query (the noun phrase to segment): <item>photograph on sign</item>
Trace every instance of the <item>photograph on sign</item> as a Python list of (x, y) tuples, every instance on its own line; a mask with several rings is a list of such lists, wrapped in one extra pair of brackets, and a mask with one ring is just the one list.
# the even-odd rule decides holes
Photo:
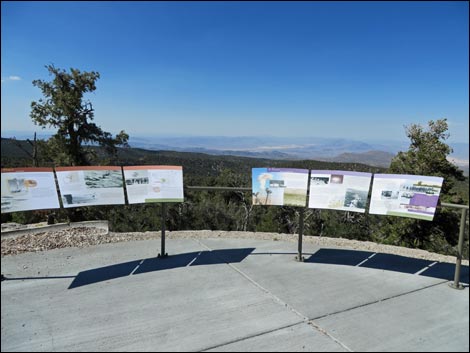
[(128, 199), (130, 204), (140, 203), (161, 202), (184, 202), (183, 179), (183, 171), (181, 166), (127, 166), (123, 167)]
[(56, 168), (56, 173), (64, 208), (100, 205), (125, 204), (124, 197), (123, 181), (121, 167), (115, 166), (94, 166), (92, 167), (60, 167)]
[(6, 213), (20, 211), (60, 208), (59, 199), (52, 168), (24, 168), (22, 169), (2, 169), (1, 176), (1, 213)]
[(281, 168), (252, 168), (252, 182), (253, 204), (258, 205), (300, 206), (305, 207), (307, 198), (308, 176), (308, 170), (301, 169)]
[(312, 170), (310, 176), (309, 208), (329, 209), (358, 212), (363, 213), (365, 212), (372, 174), (366, 173), (346, 171), (324, 170)]
[(373, 183), (371, 201), (369, 211), (370, 214), (378, 214), (414, 218), (432, 221), (435, 213), (443, 181), (443, 178), (438, 177), (407, 175), (375, 174)]

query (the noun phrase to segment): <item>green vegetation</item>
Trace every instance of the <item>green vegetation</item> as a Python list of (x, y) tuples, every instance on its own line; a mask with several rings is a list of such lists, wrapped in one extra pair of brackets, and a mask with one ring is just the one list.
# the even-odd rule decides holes
[[(448, 138), (446, 120), (430, 121), (428, 131), (418, 125), (412, 125), (406, 130), (411, 143), (408, 151), (399, 153), (393, 160), (389, 170), (356, 163), (336, 163), (307, 160), (297, 161), (275, 160), (230, 156), (215, 156), (197, 153), (162, 151), (151, 151), (134, 148), (117, 148), (127, 144), (128, 136), (124, 131), (114, 138), (92, 123), (93, 109), (90, 102), (82, 103), (83, 93), (95, 90), (95, 82), (99, 77), (99, 73), (81, 73), (73, 68), (70, 74), (48, 65), (49, 72), (56, 76), (51, 84), (38, 80), (32, 83), (41, 89), (47, 100), (32, 103), (31, 118), (40, 126), (52, 126), (58, 128), (58, 133), (47, 141), (38, 141), (34, 144), (10, 139), (1, 139), (1, 157), (2, 167), (13, 167), (70, 165), (182, 165), (185, 186), (204, 186), (251, 187), (251, 169), (264, 167), (354, 171), (363, 172), (425, 175), (445, 177), (441, 198), (445, 202), (468, 204), (469, 181), (458, 168), (446, 160), (451, 150), (444, 141)], [(440, 208), (433, 222), (414, 219), (369, 215), (351, 212), (306, 209), (304, 221), (304, 234), (372, 241), (376, 242), (424, 249), (445, 254), (455, 255), (459, 229), (459, 214), (453, 210)], [(169, 230), (209, 229), (214, 230), (234, 230), (262, 232), (297, 233), (299, 226), (299, 207), (253, 206), (251, 192), (231, 191), (198, 191), (186, 189), (184, 203), (169, 204), (166, 225)], [(84, 207), (54, 211), (57, 222), (103, 219), (109, 220), (112, 232), (160, 230), (160, 204), (139, 204), (135, 205)], [(45, 220), (50, 211), (32, 211), (7, 214), (2, 214), (2, 222), (32, 223)], [(288, 202), (305, 201), (303, 197), (293, 193), (286, 195)], [(464, 246), (464, 257), (468, 259), (468, 239)]]
[[(451, 210), (439, 209), (436, 220), (432, 222), (338, 211), (308, 209), (305, 213), (304, 234), (347, 238), (420, 248), (441, 253), (454, 255), (458, 235), (459, 213)], [(251, 192), (219, 191), (198, 191), (185, 189), (185, 202), (168, 205), (167, 229), (172, 230), (208, 229), (215, 230), (236, 230), (265, 232), (298, 233), (299, 207), (260, 206), (253, 206)], [(251, 167), (268, 167), (363, 171), (377, 173), (387, 173), (386, 169), (359, 164), (310, 161), (283, 161), (230, 156), (216, 156), (194, 153), (163, 151), (152, 151), (130, 148), (118, 148), (116, 165), (182, 165), (183, 169), (185, 186), (212, 186), (251, 187)], [(160, 214), (161, 206), (157, 204), (140, 204), (136, 205), (87, 207), (55, 211), (57, 222), (103, 219), (109, 220), (112, 231), (146, 231), (160, 229)], [(2, 139), (1, 153), (2, 167), (31, 166), (31, 158), (18, 145), (30, 152), (33, 147), (25, 141), (17, 141)], [(22, 223), (45, 221), (47, 216), (45, 210), (7, 214), (2, 214), (2, 222), (11, 221)], [(463, 204), (468, 195), (468, 179), (456, 182), (451, 192), (461, 197)], [(98, 147), (89, 147), (98, 156), (104, 156), (102, 165), (110, 163), (104, 152)], [(421, 234), (429, 234), (429, 237), (416, 237), (417, 231)], [(54, 164), (45, 162), (41, 166), (52, 166)], [(468, 259), (468, 244), (464, 248)]]
[(94, 110), (91, 101), (84, 101), (83, 95), (88, 92), (93, 92), (96, 88), (95, 82), (101, 76), (96, 72), (82, 72), (72, 68), (69, 73), (56, 68), (52, 65), (45, 66), (50, 74), (54, 76), (52, 81), (34, 80), (33, 85), (41, 89), (44, 99), (31, 103), (31, 117), (34, 123), (44, 128), (49, 127), (58, 128), (57, 133), (46, 142), (40, 143), (46, 158), (63, 165), (86, 165), (100, 161), (83, 148), (83, 144), (99, 144), (113, 158), (117, 152), (116, 146), (121, 145), (126, 146), (129, 136), (122, 130), (114, 139), (111, 134), (104, 131), (93, 122)]
[[(391, 173), (439, 176), (444, 178), (440, 199), (443, 202), (463, 204), (466, 198), (468, 205), (468, 178), (463, 177), (463, 172), (446, 159), (452, 150), (444, 141), (450, 136), (447, 132), (448, 126), (446, 119), (435, 121), (429, 121), (427, 128), (414, 124), (407, 127), (407, 135), (410, 140), (410, 146), (408, 151), (399, 153), (391, 162), (390, 169)], [(380, 240), (387, 243), (427, 249), (440, 252), (451, 253), (458, 241), (458, 227), (460, 220), (459, 213), (447, 208), (442, 208), (436, 215), (433, 222), (423, 222), (418, 220), (400, 218), (393, 220), (385, 218), (378, 223), (378, 231), (380, 235)], [(464, 247), (468, 259), (468, 240)]]

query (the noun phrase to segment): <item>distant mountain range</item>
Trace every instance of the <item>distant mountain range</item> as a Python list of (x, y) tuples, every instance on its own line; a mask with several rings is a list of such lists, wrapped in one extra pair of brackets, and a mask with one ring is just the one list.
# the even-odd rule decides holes
[[(157, 150), (204, 153), (214, 155), (228, 155), (245, 157), (287, 160), (303, 160), (307, 159), (331, 162), (360, 163), (381, 167), (388, 167), (393, 157), (400, 151), (404, 151), (408, 149), (409, 142), (386, 141), (374, 142), (368, 142), (337, 138), (307, 137), (287, 137), (251, 136), (232, 137), (220, 136), (153, 136), (131, 135), (129, 141), (130, 146), (150, 150)], [(448, 144), (455, 150), (450, 159), (468, 174), (469, 160), (469, 143), (450, 143)], [(27, 133), (15, 131), (2, 131), (2, 137), (15, 137), (19, 139), (32, 139), (34, 133)], [(47, 138), (51, 135), (38, 133), (38, 138)]]
[(394, 155), (393, 151), (398, 147), (374, 144), (344, 139), (308, 138), (251, 137), (215, 137), (211, 136), (187, 137), (138, 137), (130, 137), (130, 146), (152, 150), (169, 150), (187, 152), (196, 152), (217, 155), (228, 155), (258, 158), (289, 160), (313, 159), (327, 161), (349, 162), (364, 163), (375, 166), (388, 167)]
[[(388, 168), (392, 159), (399, 151), (407, 151), (409, 142), (384, 141), (379, 143), (358, 141), (347, 139), (313, 137), (309, 138), (253, 137), (228, 137), (208, 136), (186, 137), (153, 137), (131, 136), (129, 142), (131, 146), (153, 150), (169, 150), (187, 152), (196, 152), (217, 155), (228, 155), (258, 158), (289, 160), (301, 160), (308, 159), (335, 162), (359, 163)], [(468, 173), (468, 165), (469, 155), (467, 143), (450, 144), (453, 149), (452, 160)]]

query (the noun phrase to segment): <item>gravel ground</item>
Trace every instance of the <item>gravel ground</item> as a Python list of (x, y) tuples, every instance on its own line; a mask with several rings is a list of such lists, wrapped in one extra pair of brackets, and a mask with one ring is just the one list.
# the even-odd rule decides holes
[[(146, 232), (120, 233), (109, 232), (105, 230), (87, 227), (79, 227), (57, 231), (48, 231), (5, 238), (1, 238), (1, 256), (14, 255), (27, 252), (34, 252), (67, 247), (84, 247), (108, 243), (156, 239), (160, 239), (160, 231)], [(425, 250), (413, 249), (354, 240), (313, 236), (304, 236), (304, 242), (327, 248), (343, 248), (399, 255), (441, 262), (455, 263), (455, 257), (431, 253)], [(178, 238), (182, 239), (187, 238), (223, 238), (254, 239), (272, 241), (279, 241), (298, 242), (298, 235), (258, 232), (220, 231), (200, 230), (198, 231), (182, 231), (166, 232), (167, 239)], [(461, 264), (468, 265), (469, 260), (463, 260)]]

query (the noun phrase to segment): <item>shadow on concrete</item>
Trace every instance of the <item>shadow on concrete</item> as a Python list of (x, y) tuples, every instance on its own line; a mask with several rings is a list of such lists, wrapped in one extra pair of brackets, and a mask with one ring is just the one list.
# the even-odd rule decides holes
[(211, 265), (233, 263), (238, 263), (242, 261), (256, 249), (254, 248), (242, 248), (240, 249), (230, 249), (205, 251), (186, 253), (169, 256), (165, 258), (151, 258), (133, 261), (102, 267), (80, 272), (67, 289), (71, 289), (87, 285), (114, 279), (127, 276), (190, 266)]
[(356, 266), (358, 265), (369, 257), (374, 254), (373, 252), (361, 251), (357, 251), (334, 249), (326, 249), (322, 248), (308, 258), (306, 258), (304, 262), (311, 263), (319, 263), (330, 264), (343, 265)]
[[(320, 263), (364, 267), (413, 274), (417, 274), (430, 277), (445, 279), (450, 281), (454, 280), (455, 264), (445, 263), (437, 263), (433, 261), (413, 258), (397, 255), (377, 253), (362, 251), (335, 249), (320, 249), (304, 261), (307, 263)], [(460, 282), (469, 283), (469, 266), (461, 266)]]
[(377, 253), (377, 254), (359, 266), (364, 267), (405, 273), (414, 274), (420, 271), (434, 263), (434, 261), (412, 258), (398, 255)]
[[(425, 276), (438, 278), (445, 279), (453, 281), (454, 279), (455, 268), (455, 264), (445, 263), (438, 263), (421, 273), (421, 275)], [(469, 266), (461, 266), (460, 282), (464, 283), (469, 284)]]

